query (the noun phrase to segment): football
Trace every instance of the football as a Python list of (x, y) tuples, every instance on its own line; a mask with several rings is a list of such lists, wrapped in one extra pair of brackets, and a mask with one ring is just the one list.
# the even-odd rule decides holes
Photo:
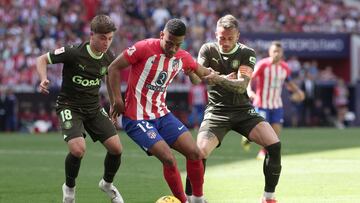
[(161, 197), (154, 203), (181, 203), (180, 200), (173, 196), (169, 195)]

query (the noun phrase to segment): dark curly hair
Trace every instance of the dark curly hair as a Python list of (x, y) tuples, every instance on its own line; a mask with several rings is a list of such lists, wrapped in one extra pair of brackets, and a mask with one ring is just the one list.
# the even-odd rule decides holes
[(179, 19), (175, 19), (177, 18), (169, 20), (166, 24), (164, 30), (168, 31), (171, 34), (177, 36), (184, 36), (186, 33), (186, 27), (184, 23)]

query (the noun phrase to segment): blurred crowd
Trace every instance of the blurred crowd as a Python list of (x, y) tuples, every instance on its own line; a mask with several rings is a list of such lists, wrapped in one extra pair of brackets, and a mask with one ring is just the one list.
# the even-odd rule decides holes
[[(89, 22), (96, 13), (104, 13), (110, 15), (118, 27), (111, 50), (116, 54), (140, 39), (152, 37), (158, 37), (159, 33), (167, 19), (174, 17), (180, 18), (186, 22), (189, 31), (184, 44), (183, 48), (189, 51), (195, 57), (200, 47), (204, 42), (215, 40), (214, 29), (219, 16), (230, 13), (240, 19), (240, 32), (316, 32), (339, 33), (360, 33), (360, 12), (359, 3), (351, 4), (352, 0), (305, 0), (301, 1), (295, 0), (244, 0), (240, 1), (236, 0), (134, 0), (0, 0), (0, 82), (1, 86), (11, 87), (12, 91), (19, 92), (34, 92), (39, 82), (35, 69), (36, 57), (45, 52), (53, 50), (66, 44), (73, 44), (87, 39), (89, 34)], [(320, 77), (336, 77), (320, 72), (314, 61), (300, 63), (296, 58), (291, 57), (287, 59), (293, 69), (294, 74), (302, 81), (310, 75), (316, 80)], [(59, 88), (61, 81), (61, 65), (51, 65), (48, 71), (48, 75), (52, 88)], [(177, 80), (179, 84), (187, 81), (181, 75)]]

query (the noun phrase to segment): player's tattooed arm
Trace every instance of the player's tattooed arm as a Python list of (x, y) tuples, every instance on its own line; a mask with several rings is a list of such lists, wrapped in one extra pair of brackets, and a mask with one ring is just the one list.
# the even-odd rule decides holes
[(201, 78), (200, 77), (196, 75), (197, 74), (193, 72), (189, 72), (188, 75), (190, 79), (191, 83), (196, 85), (200, 83), (201, 83)]
[(192, 71), (190, 70), (184, 73), (189, 76), (191, 82), (196, 85), (200, 83), (203, 79), (203, 77), (209, 75), (213, 70), (211, 68), (207, 68), (202, 65), (198, 63), (197, 66), (198, 66), (196, 70)]
[(233, 72), (228, 75), (219, 75), (215, 73), (212, 73), (204, 78), (209, 82), (207, 83), (219, 85), (228, 90), (233, 92), (242, 94), (246, 92), (247, 87), (250, 81), (253, 70), (248, 66), (242, 65), (237, 73)]

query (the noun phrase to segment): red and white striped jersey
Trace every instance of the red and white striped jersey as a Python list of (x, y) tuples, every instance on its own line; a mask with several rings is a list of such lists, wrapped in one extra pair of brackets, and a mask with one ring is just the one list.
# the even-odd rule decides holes
[(125, 99), (125, 109), (124, 116), (134, 120), (146, 120), (155, 119), (163, 116), (170, 112), (165, 102), (166, 98), (166, 90), (170, 83), (180, 70), (194, 70), (198, 67), (196, 62), (189, 53), (181, 49), (171, 58), (166, 57), (160, 45), (160, 39), (146, 39), (136, 43), (135, 45), (126, 49), (123, 53), (126, 58), (131, 65)]
[(256, 96), (254, 101), (254, 105), (260, 108), (271, 109), (282, 108), (283, 106), (281, 96), (283, 85), (285, 81), (290, 76), (291, 72), (286, 62), (282, 60), (279, 64), (272, 64), (272, 61), (270, 57), (261, 60), (256, 64), (255, 69), (252, 75), (252, 80), (256, 81)]

